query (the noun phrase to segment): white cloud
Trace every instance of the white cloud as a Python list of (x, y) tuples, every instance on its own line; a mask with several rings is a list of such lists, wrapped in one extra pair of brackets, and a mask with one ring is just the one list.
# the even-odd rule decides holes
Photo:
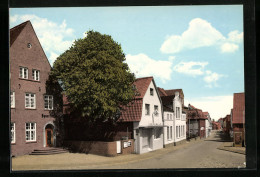
[(207, 21), (200, 18), (196, 18), (190, 21), (188, 29), (185, 31), (180, 35), (174, 35), (168, 36), (164, 42), (163, 43), (160, 49), (162, 53), (177, 53), (184, 50), (197, 48), (202, 47), (206, 47), (215, 45), (219, 47), (220, 47), (222, 53), (233, 52), (237, 51), (239, 47), (238, 46), (237, 44), (242, 42), (243, 40), (243, 32), (239, 33), (239, 31), (237, 30), (232, 31), (228, 34), (228, 38), (227, 38), (220, 32), (216, 29), (208, 22)]
[(25, 14), (27, 15), (20, 15), (22, 16), (14, 15), (9, 18), (13, 20), (12, 21), (17, 23), (21, 23), (25, 21), (30, 20), (38, 37), (43, 48), (50, 60), (51, 65), (54, 61), (54, 58), (69, 48), (72, 44), (74, 40), (72, 40), (76, 37), (74, 35), (74, 31), (72, 28), (68, 28), (65, 20), (60, 24), (50, 21), (49, 20), (45, 18), (41, 18), (35, 15)]
[(229, 43), (223, 43), (225, 44), (221, 45), (221, 52), (224, 53), (232, 53), (238, 50), (239, 46), (237, 44)]
[(173, 61), (177, 58), (174, 56), (169, 56), (168, 60), (172, 62)]
[(130, 68), (131, 72), (135, 73), (137, 77), (140, 77), (153, 76), (158, 78), (162, 80), (161, 81), (165, 83), (166, 81), (171, 79), (172, 66), (172, 62), (170, 61), (155, 60), (151, 58), (144, 54), (141, 53), (137, 55), (129, 55), (131, 54), (126, 55), (126, 61)]
[(15, 23), (17, 21), (18, 17), (18, 15), (13, 15), (15, 16), (10, 16), (10, 23)]
[(224, 117), (228, 114), (230, 114), (230, 112), (233, 106), (233, 95), (226, 95), (224, 96), (214, 96), (210, 97), (190, 98), (185, 99), (185, 104), (188, 105), (189, 103), (197, 108), (201, 109), (205, 112), (208, 111), (211, 117), (211, 118), (217, 120)]
[(239, 33), (239, 31), (237, 30), (233, 31), (231, 31), (228, 35), (228, 41), (236, 43), (241, 43), (243, 40), (243, 32)]
[(194, 18), (189, 24), (189, 26), (187, 30), (183, 32), (180, 36), (178, 35), (173, 35), (167, 38), (160, 48), (161, 52), (166, 53), (176, 53), (181, 51), (182, 50), (187, 49), (191, 49), (201, 47), (210, 46), (216, 44), (220, 41), (225, 39), (225, 37), (218, 31), (208, 22), (204, 20), (199, 18)]
[(207, 62), (195, 62), (191, 61), (189, 62), (181, 62), (174, 67), (174, 70), (180, 73), (181, 73), (194, 76), (199, 75), (203, 75), (204, 73), (203, 71), (204, 67), (209, 63)]
[(218, 84), (217, 86), (217, 82), (221, 77), (225, 76), (224, 75), (216, 73), (217, 72), (213, 72), (209, 70), (208, 69), (205, 73), (204, 81), (207, 83), (206, 87), (213, 88), (211, 87), (216, 86), (217, 88)]
[(56, 60), (59, 55), (53, 52), (51, 52), (49, 59), (50, 64), (53, 65), (54, 61)]

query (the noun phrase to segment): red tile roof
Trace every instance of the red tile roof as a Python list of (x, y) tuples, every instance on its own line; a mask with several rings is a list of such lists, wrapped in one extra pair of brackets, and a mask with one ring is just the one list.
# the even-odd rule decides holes
[(202, 110), (197, 108), (190, 104), (189, 103), (189, 107), (193, 108), (192, 109), (188, 109), (188, 113), (187, 115), (188, 119), (207, 119), (207, 117)]
[(21, 24), (14, 27), (10, 29), (10, 46), (12, 46), (12, 45), (19, 35), (24, 28), (27, 24), (28, 23), (30, 23), (30, 21), (25, 21), (27, 22), (21, 23)]
[(158, 91), (159, 91), (159, 95), (162, 96), (167, 96), (167, 94), (163, 88), (157, 87)]
[(169, 96), (161, 96), (161, 98), (163, 105), (172, 105), (173, 104), (173, 100), (175, 96), (173, 95)]
[(128, 122), (139, 121), (141, 120), (142, 114), (143, 98), (149, 86), (153, 79), (153, 77), (146, 77), (142, 78), (137, 78), (135, 82), (133, 83), (135, 86), (139, 94), (135, 96), (135, 98), (129, 105), (124, 107), (124, 110), (121, 111), (121, 115), (118, 121)]
[(121, 115), (119, 119), (117, 120), (120, 122), (127, 122), (140, 121), (142, 116), (142, 109), (143, 103), (143, 99), (137, 99), (133, 100), (128, 106), (125, 106), (121, 112)]
[(143, 98), (147, 90), (149, 85), (153, 79), (153, 77), (146, 77), (142, 78), (137, 78), (135, 82), (134, 81), (134, 86), (135, 84), (137, 91), (141, 94), (139, 95), (138, 95), (134, 98)]
[(245, 94), (243, 93), (234, 93), (233, 102), (233, 108), (232, 123), (234, 124), (239, 123), (243, 123), (245, 107)]

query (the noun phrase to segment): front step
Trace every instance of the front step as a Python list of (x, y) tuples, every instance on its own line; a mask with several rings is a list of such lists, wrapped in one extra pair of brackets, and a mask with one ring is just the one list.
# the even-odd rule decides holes
[(46, 147), (45, 148), (37, 149), (36, 149), (28, 155), (47, 155), (58, 154), (70, 152), (66, 149), (58, 148)]

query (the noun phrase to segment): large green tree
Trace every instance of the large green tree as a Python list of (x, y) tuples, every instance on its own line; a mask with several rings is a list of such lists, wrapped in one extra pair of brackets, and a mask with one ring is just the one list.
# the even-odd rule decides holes
[(94, 121), (98, 119), (101, 120), (116, 120), (116, 116), (122, 105), (126, 105), (133, 99), (135, 90), (133, 90), (132, 84), (136, 78), (130, 71), (128, 66), (125, 62), (125, 55), (122, 50), (121, 45), (114, 41), (110, 35), (104, 35), (94, 31), (88, 31), (85, 38), (76, 40), (70, 48), (58, 57), (53, 66), (51, 73), (52, 76), (59, 80), (66, 96), (71, 104), (72, 109), (77, 111), (82, 116)]

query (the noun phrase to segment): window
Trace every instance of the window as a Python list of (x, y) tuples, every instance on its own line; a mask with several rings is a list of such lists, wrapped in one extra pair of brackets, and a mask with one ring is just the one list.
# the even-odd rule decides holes
[(28, 79), (28, 68), (22, 67), (20, 67), (20, 70), (19, 77), (24, 79)]
[(26, 123), (26, 139), (27, 143), (29, 141), (36, 141), (36, 123)]
[(172, 114), (170, 114), (170, 120), (172, 120)]
[(169, 114), (167, 114), (167, 120), (169, 120)]
[(178, 126), (176, 126), (176, 136), (178, 139)]
[(170, 126), (170, 139), (172, 139), (172, 126)]
[(145, 104), (145, 115), (150, 115), (150, 105), (149, 104)]
[(36, 97), (35, 94), (31, 93), (26, 93), (25, 96), (25, 108), (29, 108), (34, 109), (36, 108), (35, 97)]
[(11, 123), (11, 143), (15, 143), (15, 123)]
[(169, 140), (170, 139), (169, 136), (169, 127), (167, 125), (167, 139)]
[(161, 135), (161, 129), (159, 128), (155, 128), (154, 131), (155, 131), (154, 135), (154, 139), (159, 139)]
[(15, 108), (15, 92), (11, 92), (10, 95), (11, 99), (10, 97), (11, 101), (10, 99), (11, 107), (11, 108)]
[(156, 105), (154, 105), (154, 111), (156, 116), (159, 115), (158, 112), (158, 106)]
[(179, 138), (181, 136), (180, 133), (181, 133), (180, 128), (180, 126), (178, 126), (179, 128), (178, 127), (179, 133), (178, 131)]
[(154, 92), (153, 88), (150, 88), (150, 95), (153, 96), (154, 95), (153, 91)]
[(180, 118), (180, 107), (176, 107), (176, 118)]
[(53, 108), (53, 96), (51, 95), (44, 95), (44, 105), (46, 110), (52, 110)]
[(33, 81), (34, 80), (39, 81), (40, 79), (40, 71), (38, 70), (33, 69), (32, 72)]

